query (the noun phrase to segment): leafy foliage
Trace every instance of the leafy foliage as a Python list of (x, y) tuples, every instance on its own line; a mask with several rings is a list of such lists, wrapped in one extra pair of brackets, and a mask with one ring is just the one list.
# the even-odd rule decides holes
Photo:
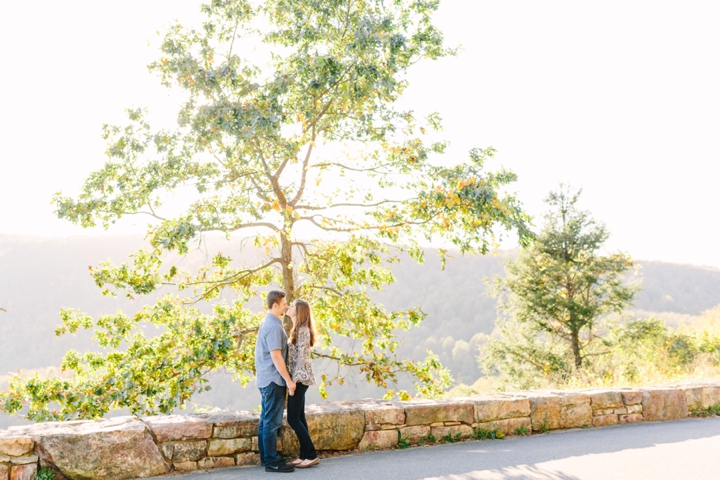
[[(471, 386), (460, 384), (445, 394), (448, 398), (509, 389), (612, 387), (643, 386), (676, 382), (720, 379), (720, 305), (687, 323), (669, 327), (662, 318), (631, 315), (615, 316), (604, 319), (605, 333), (600, 341), (593, 343), (590, 353), (596, 354), (583, 371), (573, 375), (560, 374), (547, 368), (539, 375), (532, 362), (509, 364), (499, 377), (482, 377)], [(563, 350), (561, 345), (551, 345), (550, 340), (539, 335), (529, 334), (524, 325), (501, 323), (502, 331), (517, 336), (517, 344), (527, 344), (525, 350), (516, 349), (513, 353), (520, 355), (533, 354), (531, 359), (546, 355), (546, 365), (552, 360), (563, 362)]]
[[(7, 388), (13, 372), (20, 370), (25, 378), (38, 368), (42, 376), (59, 376), (62, 357), (69, 349), (81, 352), (97, 350), (91, 339), (92, 331), (83, 331), (54, 338), (58, 310), (64, 305), (72, 305), (94, 317), (121, 310), (131, 317), (145, 304), (156, 303), (155, 294), (134, 300), (103, 296), (86, 273), (88, 265), (102, 257), (120, 261), (143, 244), (142, 236), (77, 237), (52, 239), (0, 235), (0, 294), (9, 313), (0, 313), (0, 366), (0, 391)], [(498, 256), (477, 256), (448, 261), (445, 272), (439, 272), (440, 260), (433, 249), (425, 249), (426, 264), (420, 265), (401, 255), (401, 262), (390, 265), (396, 281), (381, 292), (369, 292), (372, 299), (390, 310), (401, 310), (413, 305), (421, 307), (429, 316), (416, 327), (398, 333), (398, 356), (414, 360), (424, 360), (426, 348), (432, 350), (456, 379), (471, 385), (454, 387), (448, 395), (463, 396), (489, 392), (498, 384), (493, 377), (482, 377), (475, 358), (479, 347), (493, 330), (495, 315), (495, 300), (483, 294), (485, 286), (477, 283), (481, 277), (502, 274), (501, 260), (517, 256), (506, 252)], [(655, 318), (664, 320), (669, 333), (718, 335), (710, 320), (712, 311), (701, 317), (660, 311), (666, 307), (681, 312), (720, 302), (717, 270), (702, 267), (642, 261), (643, 288), (634, 305), (646, 311), (626, 311), (630, 318)], [(243, 389), (225, 371), (208, 375), (210, 390), (193, 397), (189, 409), (199, 404), (223, 408), (251, 410), (260, 403), (252, 382)], [(638, 384), (661, 383), (696, 378), (718, 378), (720, 372), (702, 351), (693, 361), (673, 373), (653, 367), (639, 369), (647, 378), (633, 377)], [(343, 400), (383, 395), (373, 384), (367, 384), (361, 376), (351, 375), (342, 387), (336, 383), (327, 390), (332, 399)], [(202, 245), (209, 252), (226, 251), (238, 262), (241, 258), (253, 259), (251, 248), (245, 251), (246, 257), (236, 257), (237, 246), (228, 252), (223, 238), (209, 238)], [(625, 358), (620, 351), (596, 356), (595, 365), (614, 357), (619, 365), (643, 360), (633, 355)], [(182, 259), (185, 268), (199, 268), (206, 257), (203, 251), (194, 250)], [(599, 377), (586, 369), (589, 379), (604, 384), (614, 378), (623, 386), (631, 383), (628, 376)], [(563, 387), (566, 383), (551, 384), (549, 376), (541, 375), (533, 387)], [(0, 428), (23, 423), (15, 416), (0, 415)], [(327, 360), (316, 364), (319, 373), (333, 374), (336, 367)], [(470, 345), (466, 356), (453, 354), (464, 341)], [(320, 400), (318, 391), (310, 390), (310, 403)], [(411, 386), (408, 378), (403, 378), (397, 389)], [(599, 342), (597, 352), (607, 351), (608, 347)], [(151, 325), (146, 325), (147, 335), (155, 334)], [(674, 301), (668, 305), (661, 300), (671, 296)], [(197, 304), (204, 313), (213, 312)], [(447, 254), (457, 256), (451, 249)]]
[(504, 439), (505, 437), (503, 430), (499, 428), (493, 429), (486, 429), (479, 427), (473, 429), (471, 437), (478, 440), (499, 439)]
[(610, 353), (602, 356), (595, 366), (592, 375), (596, 384), (636, 384), (649, 382), (658, 383), (691, 379), (714, 378), (720, 377), (720, 307), (705, 313), (701, 321), (689, 326), (676, 329), (667, 327), (661, 319), (651, 318), (635, 319), (625, 322), (619, 322), (611, 327), (607, 339), (603, 342)]
[(587, 212), (578, 210), (576, 206), (580, 192), (572, 193), (568, 187), (562, 185), (559, 190), (550, 194), (546, 200), (551, 209), (546, 216), (546, 224), (532, 246), (521, 253), (517, 259), (506, 264), (507, 277), (495, 281), (495, 295), (505, 295), (499, 306), (507, 316), (496, 323), (498, 335), (484, 346), (481, 360), (486, 371), (504, 375), (520, 388), (529, 388), (540, 378), (551, 376), (560, 381), (566, 380), (589, 365), (597, 353), (593, 347), (606, 331), (598, 323), (601, 318), (611, 312), (621, 313), (630, 304), (638, 287), (625, 284), (625, 272), (634, 266), (634, 262), (626, 254), (618, 253), (603, 256), (598, 253), (609, 235), (604, 226), (596, 223)]
[[(703, 314), (699, 321), (677, 328), (668, 327), (661, 318), (615, 318), (606, 320), (606, 332), (601, 341), (596, 344), (591, 352), (600, 354), (583, 370), (582, 375), (568, 376), (547, 370), (541, 375), (530, 376), (534, 373), (531, 364), (515, 366), (515, 370), (506, 370), (494, 387), (502, 390), (511, 386), (517, 388), (574, 388), (594, 386), (634, 386), (682, 381), (720, 378), (720, 306)], [(547, 344), (538, 346), (538, 339), (525, 336), (518, 341), (534, 342), (533, 346), (549, 357), (548, 363), (552, 360), (562, 361), (562, 352)]]
[(455, 443), (461, 439), (461, 433), (459, 432), (454, 434), (451, 432), (447, 432), (446, 435), (445, 435), (440, 438), (440, 442), (443, 443)]
[(431, 432), (429, 432), (419, 440), (418, 444), (421, 446), (427, 444), (431, 444), (437, 442), (437, 437)]
[(406, 449), (411, 447), (411, 445), (409, 442), (409, 436), (405, 435), (404, 437), (401, 433), (399, 429), (397, 432), (397, 445), (396, 445), (398, 449)]
[(720, 405), (715, 405), (707, 408), (691, 412), (692, 417), (699, 417), (703, 418), (710, 417), (716, 417), (720, 416)]
[[(431, 23), (438, 2), (362, 0), (351, 2), (213, 0), (201, 8), (207, 18), (199, 30), (173, 24), (163, 38), (160, 58), (149, 66), (163, 84), (185, 94), (175, 130), (154, 130), (143, 109), (128, 110), (128, 125), (105, 125), (107, 162), (88, 177), (78, 197), (55, 195), (58, 216), (86, 227), (107, 226), (127, 215), (143, 214), (149, 216), (148, 244), (120, 266), (106, 261), (91, 269), (92, 277), (105, 294), (131, 297), (171, 292), (132, 317), (119, 312), (94, 318), (73, 310), (63, 310), (59, 335), (90, 329), (102, 352), (68, 352), (62, 364), (72, 377), (14, 379), (0, 398), (0, 408), (12, 414), (26, 408), (25, 417), (35, 420), (94, 418), (123, 407), (137, 414), (173, 411), (207, 388), (206, 375), (225, 368), (244, 384), (254, 375), (252, 356), (256, 330), (262, 315), (245, 307), (270, 287), (279, 284), (291, 300), (301, 296), (313, 305), (322, 343), (317, 355), (338, 362), (337, 375), (322, 380), (321, 391), (333, 382), (342, 383), (347, 368), (359, 369), (368, 381), (385, 388), (403, 373), (413, 377), (418, 395), (435, 396), (449, 384), (449, 374), (431, 352), (423, 362), (398, 358), (396, 331), (417, 325), (426, 315), (418, 308), (389, 312), (371, 299), (367, 291), (380, 290), (394, 280), (388, 265), (397, 260), (398, 249), (422, 262), (419, 240), (448, 242), (464, 253), (487, 253), (499, 229), (515, 231), (523, 244), (530, 238), (528, 219), (514, 196), (501, 193), (517, 177), (510, 171), (486, 172), (484, 166), (494, 149), (473, 149), (466, 161), (439, 162), (447, 144), (436, 138), (441, 128), (437, 113), (422, 120), (393, 106), (407, 86), (404, 74), (414, 63), (455, 53), (443, 45), (442, 33)], [(239, 264), (220, 252), (194, 272), (168, 261), (168, 252), (187, 253), (194, 243), (215, 231), (236, 242), (241, 234), (265, 255), (256, 262)], [(155, 324), (161, 333), (149, 338), (140, 326)], [(184, 210), (177, 214), (178, 204), (172, 198), (182, 198)], [(260, 47), (251, 59), (241, 57)]]
[(56, 476), (53, 470), (47, 467), (41, 467), (39, 471), (36, 474), (35, 479), (38, 480), (56, 480)]

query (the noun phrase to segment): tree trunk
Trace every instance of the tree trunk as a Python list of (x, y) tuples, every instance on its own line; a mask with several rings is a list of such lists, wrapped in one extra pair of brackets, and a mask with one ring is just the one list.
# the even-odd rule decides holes
[(582, 359), (580, 351), (579, 336), (579, 331), (571, 331), (571, 344), (575, 362), (575, 366), (577, 370), (582, 370)]
[[(286, 294), (286, 300), (289, 305), (295, 298), (295, 289), (292, 259), (292, 244), (289, 236), (284, 231), (280, 233), (281, 247), (281, 262), (283, 282), (283, 289)], [(292, 327), (292, 320), (287, 316), (285, 316), (283, 324), (288, 335)]]

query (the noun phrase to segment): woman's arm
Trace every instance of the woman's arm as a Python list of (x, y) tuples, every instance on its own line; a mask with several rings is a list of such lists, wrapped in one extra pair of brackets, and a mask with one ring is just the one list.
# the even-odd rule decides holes
[(298, 364), (306, 365), (310, 358), (310, 333), (308, 328), (302, 328), (298, 333), (297, 347), (298, 351), (297, 358)]
[(310, 333), (308, 328), (301, 328), (298, 333), (297, 342), (297, 355), (295, 359), (295, 371), (298, 373), (294, 377), (304, 382), (310, 381), (313, 378), (312, 373), (310, 355)]

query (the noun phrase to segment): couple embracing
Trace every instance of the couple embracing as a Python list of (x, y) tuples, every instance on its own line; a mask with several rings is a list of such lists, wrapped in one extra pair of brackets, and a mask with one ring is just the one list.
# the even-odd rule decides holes
[[(275, 290), (268, 293), (266, 301), (268, 312), (258, 331), (255, 354), (256, 382), (261, 394), (262, 409), (258, 427), (258, 447), (262, 464), (267, 472), (292, 472), (296, 468), (307, 468), (318, 464), (319, 460), (309, 433), (304, 411), (306, 390), (316, 383), (311, 368), (310, 349), (313, 345), (315, 336), (309, 304), (301, 300), (295, 300), (291, 305), (287, 305), (284, 292)], [(277, 452), (277, 433), (282, 424), (286, 395), (286, 390), (288, 394), (287, 417), (288, 423), (297, 435), (300, 445), (300, 458), (286, 464)], [(292, 319), (293, 325), (289, 339), (283, 327), (281, 319), (286, 313)]]

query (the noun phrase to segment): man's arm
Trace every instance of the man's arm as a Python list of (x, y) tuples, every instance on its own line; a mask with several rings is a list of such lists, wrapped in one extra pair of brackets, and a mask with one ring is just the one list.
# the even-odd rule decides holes
[(287, 370), (285, 362), (282, 355), (281, 350), (277, 349), (275, 350), (271, 350), (270, 353), (273, 362), (277, 370), (286, 382), (289, 394), (289, 395), (293, 396), (296, 388), (295, 382), (291, 378)]

